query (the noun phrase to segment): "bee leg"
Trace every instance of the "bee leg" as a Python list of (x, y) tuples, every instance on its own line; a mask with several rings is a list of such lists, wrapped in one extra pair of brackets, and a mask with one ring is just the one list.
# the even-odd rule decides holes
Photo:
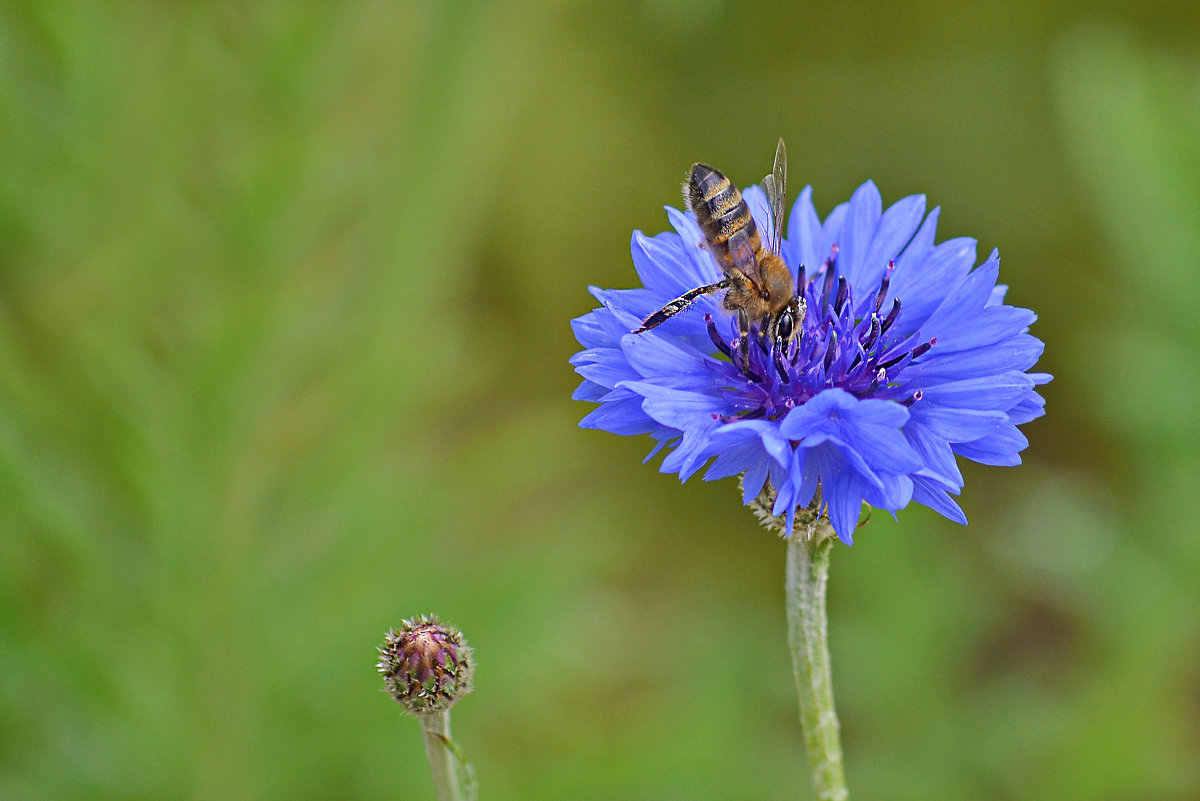
[(739, 307), (737, 310), (738, 314), (739, 337), (744, 341), (748, 341), (750, 331), (748, 314), (744, 308)]
[(641, 333), (656, 327), (671, 317), (687, 309), (699, 297), (730, 287), (730, 280), (726, 278), (716, 283), (691, 290), (671, 301), (664, 306), (647, 317), (639, 328), (631, 333)]
[(768, 350), (769, 344), (773, 338), (772, 332), (776, 329), (776, 316), (768, 314), (759, 325), (759, 327), (756, 332), (758, 343), (764, 351)]

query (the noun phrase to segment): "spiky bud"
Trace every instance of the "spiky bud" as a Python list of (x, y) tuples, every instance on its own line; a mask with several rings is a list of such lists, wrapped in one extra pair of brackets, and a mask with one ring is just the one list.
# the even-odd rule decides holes
[(412, 715), (426, 715), (448, 709), (471, 690), (471, 681), (474, 668), (471, 649), (457, 629), (444, 624), (435, 616), (422, 616), (412, 620), (404, 620), (400, 628), (391, 630), (386, 634), (384, 644), (379, 649), (380, 657), (377, 667), (384, 680), (387, 691)]

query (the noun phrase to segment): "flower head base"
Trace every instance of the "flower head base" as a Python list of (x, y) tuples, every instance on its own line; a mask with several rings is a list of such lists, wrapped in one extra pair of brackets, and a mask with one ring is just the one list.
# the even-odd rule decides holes
[[(688, 289), (719, 281), (721, 271), (702, 246), (703, 237), (692, 215), (667, 208), (675, 233), (632, 236), (633, 261), (645, 288), (591, 291), (603, 306), (572, 322), (583, 349), (571, 361), (584, 379), (574, 397), (600, 404), (580, 424), (621, 434), (648, 434), (658, 442), (652, 453), (673, 445), (660, 468), (686, 479), (708, 464), (706, 480), (742, 474), (745, 504), (769, 487), (774, 497), (773, 514), (786, 516), (786, 531), (792, 531), (796, 510), (814, 504), (814, 512), (826, 514), (841, 540), (850, 544), (863, 502), (893, 512), (915, 500), (962, 524), (967, 520), (953, 498), (964, 486), (955, 455), (988, 464), (1014, 466), (1027, 442), (1016, 426), (1041, 416), (1044, 402), (1034, 388), (1051, 376), (1030, 372), (1044, 345), (1027, 332), (1035, 314), (1003, 303), (1005, 287), (997, 286), (998, 252), (975, 268), (975, 240), (962, 238), (934, 245), (938, 209), (926, 216), (924, 196), (907, 197), (884, 211), (878, 189), (869, 181), (822, 222), (811, 203), (811, 188), (805, 188), (792, 209), (780, 254), (793, 272), (805, 311), (796, 336), (785, 344), (753, 326), (744, 338), (734, 317), (720, 308), (720, 296), (699, 298), (693, 308), (644, 333), (632, 334), (645, 316)], [(766, 240), (773, 228), (766, 197), (756, 186), (743, 194)]]
[(400, 629), (392, 629), (386, 634), (384, 644), (379, 648), (380, 658), (376, 668), (383, 677), (387, 691), (413, 715), (426, 715), (448, 709), (470, 690), (474, 667), (471, 650), (458, 630), (444, 625), (434, 616), (422, 617), (412, 621), (404, 620)]

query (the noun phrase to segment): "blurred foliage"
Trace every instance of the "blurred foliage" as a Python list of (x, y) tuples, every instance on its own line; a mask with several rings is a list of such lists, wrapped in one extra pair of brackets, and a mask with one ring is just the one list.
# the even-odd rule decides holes
[(1031, 425), (1027, 465), (1014, 471), (967, 466), (965, 531), (915, 506), (894, 523), (880, 516), (834, 559), (830, 627), (851, 790), (865, 799), (1195, 799), (1200, 787), (1200, 539), (1192, 535), (1200, 506), (1199, 352), (1194, 315), (1200, 246), (1200, 11), (1182, 2), (1113, 5), (1104, 17), (1082, 2), (871, 5), (638, 2), (424, 3), (97, 4), (44, 0), (0, 8), (0, 799), (431, 798), (417, 726), (381, 693), (373, 648), (401, 617), (433, 611), (462, 628), (478, 654), (477, 691), (454, 709), (456, 735), (475, 763), (483, 799), (785, 799), (808, 793), (783, 628), (782, 545), (756, 530), (730, 482), (683, 485), (639, 463), (650, 443), (576, 429), (569, 320), (591, 308), (585, 285), (630, 286), (629, 232), (662, 230), (686, 165), (704, 158), (748, 184), (766, 171), (776, 137), (788, 139), (794, 188), (811, 182), (822, 213), (871, 176), (889, 202), (918, 191), (943, 208), (941, 238), (969, 234), (1001, 249), (1011, 300), (1039, 311), (1049, 416)]

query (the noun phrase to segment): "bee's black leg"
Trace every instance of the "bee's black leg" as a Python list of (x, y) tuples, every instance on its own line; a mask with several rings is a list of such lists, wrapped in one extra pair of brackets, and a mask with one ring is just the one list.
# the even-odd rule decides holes
[(647, 317), (639, 328), (631, 333), (641, 333), (656, 327), (671, 317), (687, 309), (695, 300), (704, 295), (728, 288), (730, 284), (730, 279), (726, 278), (718, 282), (691, 290), (678, 297)]

